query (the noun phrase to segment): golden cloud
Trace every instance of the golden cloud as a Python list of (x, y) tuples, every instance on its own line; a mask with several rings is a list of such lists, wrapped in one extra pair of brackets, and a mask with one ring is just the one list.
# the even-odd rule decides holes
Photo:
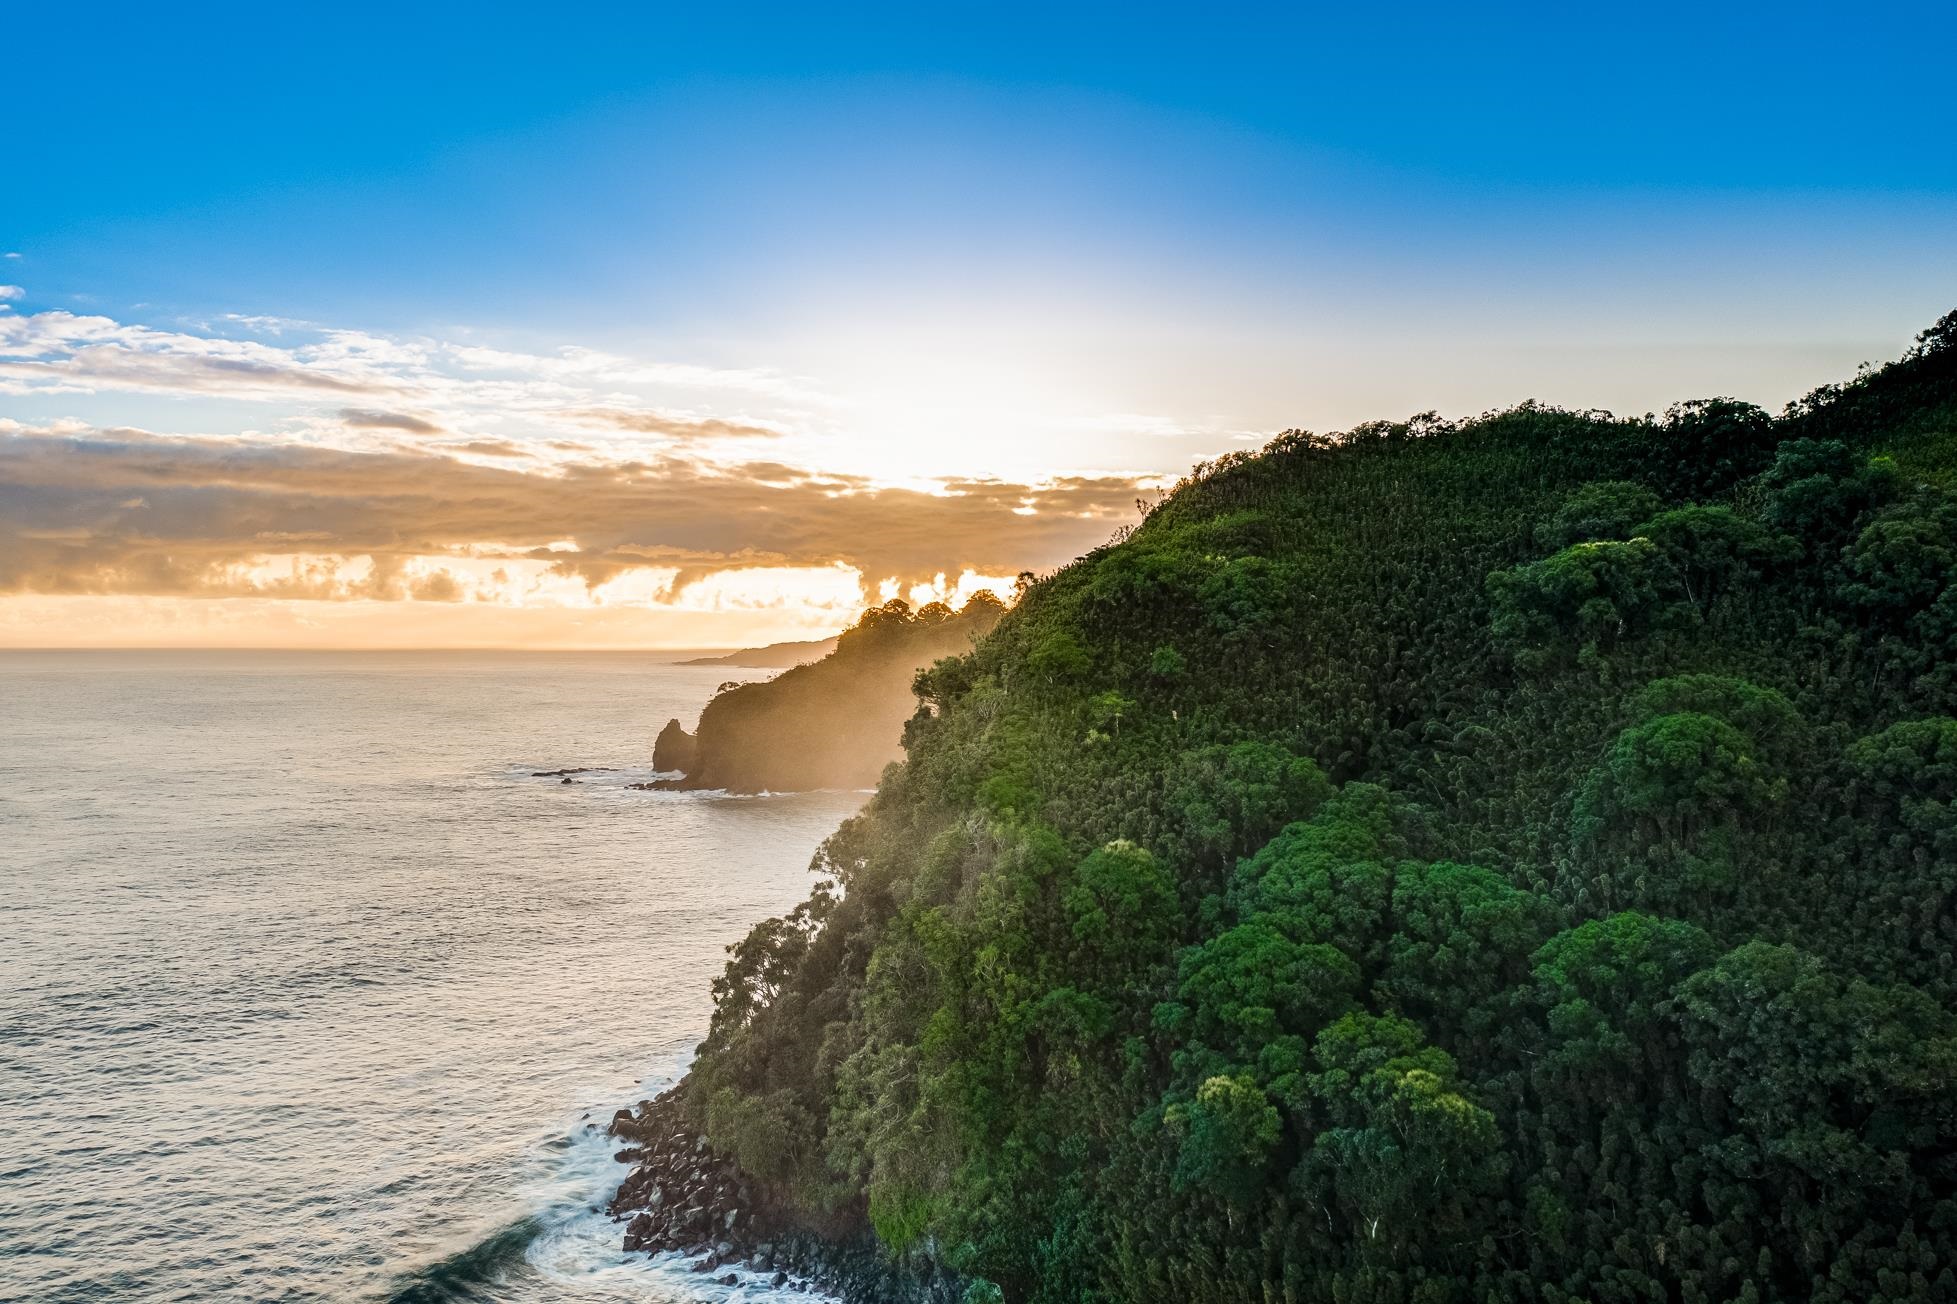
[[(592, 590), (636, 569), (668, 570), (667, 598), (710, 575), (767, 567), (853, 566), (869, 584), (888, 577), (909, 584), (968, 570), (997, 575), (1058, 564), (1099, 542), (1131, 516), (1140, 485), (1128, 477), (1075, 477), (1034, 485), (975, 479), (924, 488), (896, 488), (776, 462), (710, 463), (672, 452), (628, 461), (571, 461), (536, 470), (464, 462), (435, 449), (352, 450), (247, 437), (191, 438), (124, 428), (36, 428), (0, 421), (0, 593), (452, 600), (470, 597), (470, 586), (427, 559), (485, 558), (537, 563)], [(484, 443), (460, 448), (504, 455), (514, 447)]]

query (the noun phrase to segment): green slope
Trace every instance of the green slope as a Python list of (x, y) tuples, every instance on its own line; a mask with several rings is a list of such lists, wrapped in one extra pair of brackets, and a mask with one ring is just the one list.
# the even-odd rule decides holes
[(1383, 1301), (1957, 1299), (1957, 677), (1957, 313), (1906, 359), (1770, 417), (1737, 402), (1705, 402), (1639, 421), (1526, 407), (1454, 426), (1433, 420), (1277, 440), (1267, 451), (1200, 468), (1129, 537), (1037, 584), (976, 650), (918, 676), (924, 708), (904, 731), (909, 758), (821, 854), (832, 884), (736, 948), (685, 1097), (715, 1142), (818, 1227), (872, 1226), (894, 1255), (931, 1255), (978, 1279), (973, 1299)]

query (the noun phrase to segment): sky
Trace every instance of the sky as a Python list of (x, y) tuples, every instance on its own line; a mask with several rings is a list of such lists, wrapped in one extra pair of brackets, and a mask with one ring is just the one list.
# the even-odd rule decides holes
[(419, 6), (28, 6), (10, 16), (0, 255), (0, 645), (726, 647), (833, 633), (869, 601), (953, 599), (1058, 565), (1107, 538), (1192, 464), (1296, 428), (1326, 431), (1428, 411), (1459, 418), (1527, 399), (1634, 414), (1717, 394), (1778, 406), (1902, 349), (1957, 301), (1957, 160), (1946, 104), (1957, 11), (1947, 5), (1333, 6)]

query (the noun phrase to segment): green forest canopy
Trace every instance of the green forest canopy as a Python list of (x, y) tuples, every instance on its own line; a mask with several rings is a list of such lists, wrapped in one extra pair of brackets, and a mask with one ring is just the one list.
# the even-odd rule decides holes
[(715, 1143), (820, 1228), (870, 1228), (894, 1256), (930, 1254), (973, 1278), (970, 1300), (1697, 1301), (1957, 1300), (1957, 456), (1957, 313), (1902, 360), (1769, 414), (1726, 399), (1632, 420), (1528, 405), (1453, 425), (1430, 416), (1323, 437), (1300, 433), (1199, 468), (1129, 536), (1038, 582), (976, 650), (921, 672), (904, 762), (817, 857), (827, 878), (804, 905), (735, 946), (685, 1098)]

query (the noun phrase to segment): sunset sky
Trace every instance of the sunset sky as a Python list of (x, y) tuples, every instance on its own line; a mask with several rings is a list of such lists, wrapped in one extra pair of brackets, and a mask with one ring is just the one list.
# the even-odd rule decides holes
[(1949, 137), (1950, 6), (1788, 6), (1768, 25), (1703, 7), (1378, 7), (1113, 7), (527, 6), (421, 16), (402, 6), (28, 6), (10, 14), (0, 247), (0, 645), (707, 647), (829, 634), (878, 597), (959, 595), (1063, 562), (1135, 519), (1135, 502), (1201, 460), (1297, 427), (1326, 430), (1433, 409), (1457, 417), (1528, 399), (1635, 414), (1722, 393), (1772, 406), (1894, 354), (1957, 301), (1957, 152)]

